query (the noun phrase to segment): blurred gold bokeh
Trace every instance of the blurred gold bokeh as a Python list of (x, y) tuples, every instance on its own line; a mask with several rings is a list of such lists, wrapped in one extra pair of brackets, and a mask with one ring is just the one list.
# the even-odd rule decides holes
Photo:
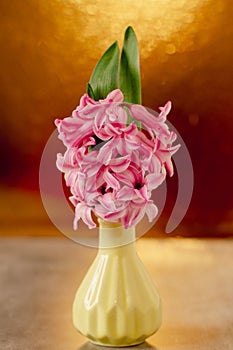
[[(192, 203), (182, 225), (177, 229), (176, 234), (201, 235), (213, 235), (232, 234), (232, 167), (231, 163), (232, 149), (232, 121), (233, 101), (232, 96), (233, 26), (232, 22), (233, 8), (230, 0), (180, 0), (116, 1), (112, 0), (89, 2), (78, 0), (12, 0), (0, 2), (1, 83), (0, 87), (1, 111), (1, 157), (2, 161), (1, 180), (1, 219), (3, 223), (3, 234), (7, 226), (17, 227), (21, 225), (28, 232), (27, 222), (34, 223), (39, 231), (41, 223), (46, 223), (47, 217), (39, 203), (38, 174), (40, 157), (47, 139), (54, 129), (53, 120), (58, 117), (62, 118), (70, 114), (77, 104), (86, 87), (87, 82), (96, 63), (102, 54), (113, 41), (118, 40), (121, 45), (126, 27), (132, 25), (138, 37), (141, 59), (143, 105), (156, 109), (170, 99), (174, 103), (170, 120), (182, 136), (187, 145), (193, 162), (195, 179), (195, 188)], [(169, 183), (170, 195), (163, 221), (167, 219), (176, 195), (176, 178)], [(35, 208), (32, 215), (27, 216), (28, 207)]]

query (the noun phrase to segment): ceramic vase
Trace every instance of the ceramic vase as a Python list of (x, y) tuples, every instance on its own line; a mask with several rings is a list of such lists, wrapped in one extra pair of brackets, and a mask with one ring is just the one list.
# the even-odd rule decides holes
[(77, 291), (73, 305), (73, 322), (78, 331), (85, 336), (92, 342), (99, 345), (117, 347), (129, 346), (139, 344), (159, 329), (161, 322), (161, 304), (159, 295), (143, 264), (139, 258), (136, 251), (135, 236), (135, 228), (124, 229), (120, 224), (106, 222), (99, 220), (100, 224), (99, 231), (99, 249), (96, 257), (80, 286)]

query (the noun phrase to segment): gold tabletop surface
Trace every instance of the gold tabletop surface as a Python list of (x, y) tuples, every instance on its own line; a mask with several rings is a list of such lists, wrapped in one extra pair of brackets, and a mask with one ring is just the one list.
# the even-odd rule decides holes
[[(98, 350), (100, 347), (91, 344), (76, 331), (72, 323), (72, 304), (76, 290), (96, 254), (96, 249), (85, 247), (62, 238), (22, 238), (0, 238), (0, 350)], [(142, 239), (137, 242), (138, 253), (160, 292), (163, 308), (163, 321), (161, 329), (138, 348), (146, 350), (150, 348), (158, 350), (215, 350), (231, 350), (233, 345), (233, 239), (192, 239), (188, 238), (174, 239)]]

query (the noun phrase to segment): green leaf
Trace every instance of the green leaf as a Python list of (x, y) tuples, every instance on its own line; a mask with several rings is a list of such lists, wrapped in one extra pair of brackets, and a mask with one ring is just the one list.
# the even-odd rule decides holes
[(91, 85), (90, 83), (87, 83), (87, 89), (86, 89), (89, 96), (94, 100), (95, 100), (95, 96)]
[(138, 45), (137, 39), (133, 28), (129, 26), (126, 30), (124, 39), (124, 43), (121, 56), (120, 67), (120, 88), (124, 95), (124, 101), (130, 103), (141, 104), (141, 92), (140, 69), (140, 63)]
[(103, 99), (106, 98), (107, 94), (118, 87), (119, 73), (119, 48), (117, 42), (114, 42), (103, 55), (97, 64), (91, 76), (90, 81), (88, 87), (90, 84), (92, 89), (87, 92), (93, 93), (95, 100)]

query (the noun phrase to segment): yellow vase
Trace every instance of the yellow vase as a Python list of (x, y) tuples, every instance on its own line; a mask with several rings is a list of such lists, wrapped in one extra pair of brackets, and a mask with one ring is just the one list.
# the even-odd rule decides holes
[(73, 322), (78, 331), (88, 338), (92, 342), (99, 345), (120, 347), (134, 345), (141, 343), (148, 337), (154, 333), (159, 329), (161, 322), (161, 305), (159, 295), (154, 285), (137, 254), (135, 244), (135, 229), (131, 228), (126, 230), (121, 225), (117, 224), (100, 221), (100, 235), (99, 250), (97, 255), (82, 283), (77, 291), (73, 305)]

